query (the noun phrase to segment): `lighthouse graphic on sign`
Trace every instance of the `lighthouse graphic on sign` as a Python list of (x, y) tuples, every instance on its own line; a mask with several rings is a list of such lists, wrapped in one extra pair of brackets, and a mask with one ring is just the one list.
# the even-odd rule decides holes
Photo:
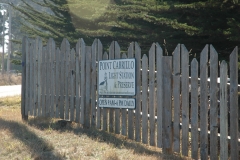
[(107, 77), (107, 73), (105, 71), (104, 77), (104, 81), (100, 82), (99, 87), (99, 91), (102, 92), (107, 92), (107, 85), (108, 87), (107, 83), (108, 85), (107, 79), (108, 81)]

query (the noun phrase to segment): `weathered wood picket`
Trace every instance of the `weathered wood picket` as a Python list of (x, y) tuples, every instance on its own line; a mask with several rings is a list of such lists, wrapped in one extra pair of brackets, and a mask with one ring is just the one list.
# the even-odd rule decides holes
[[(109, 47), (109, 54), (103, 51), (103, 47), (99, 39), (95, 39), (92, 46), (86, 46), (83, 39), (79, 39), (76, 45), (75, 49), (70, 49), (70, 45), (67, 39), (63, 40), (60, 48), (57, 48), (53, 39), (49, 39), (47, 45), (43, 46), (41, 39), (37, 37), (35, 40), (24, 37), (22, 45), (22, 95), (21, 111), (23, 120), (27, 120), (29, 116), (59, 118), (79, 123), (86, 127), (92, 127), (117, 134), (121, 134), (142, 143), (162, 148), (164, 152), (170, 153), (175, 152), (181, 153), (185, 156), (190, 156), (194, 159), (229, 159), (239, 159), (239, 142), (238, 88), (238, 48), (236, 47), (230, 56), (229, 76), (228, 73), (228, 64), (224, 61), (218, 66), (218, 54), (212, 45), (206, 45), (200, 55), (200, 65), (195, 57), (189, 65), (189, 52), (183, 44), (178, 44), (172, 56), (163, 56), (162, 49), (158, 43), (153, 43), (149, 51), (148, 57), (145, 53), (141, 58), (141, 50), (139, 46), (136, 42), (132, 42), (129, 47), (127, 53), (120, 54), (120, 45), (114, 40)], [(134, 110), (128, 109), (122, 109), (102, 108), (98, 107), (98, 103), (97, 84), (99, 84), (98, 73), (98, 61), (104, 59), (119, 59), (122, 58), (136, 58), (136, 107)], [(226, 82), (228, 77), (230, 78), (230, 84)], [(220, 76), (220, 83), (216, 81)]]

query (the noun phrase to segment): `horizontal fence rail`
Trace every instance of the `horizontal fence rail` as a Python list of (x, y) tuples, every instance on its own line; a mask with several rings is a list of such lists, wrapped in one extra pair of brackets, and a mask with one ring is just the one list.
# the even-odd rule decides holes
[[(76, 45), (75, 49), (71, 49), (67, 39), (63, 40), (60, 47), (56, 47), (54, 40), (50, 38), (46, 46), (43, 46), (41, 38), (31, 39), (24, 36), (22, 46), (22, 95), (21, 111), (23, 120), (27, 120), (29, 116), (58, 118), (79, 123), (86, 127), (92, 127), (117, 134), (121, 134), (129, 138), (145, 144), (162, 148), (164, 152), (170, 153), (177, 152), (185, 156), (190, 156), (194, 159), (239, 159), (239, 112), (238, 95), (240, 88), (238, 84), (238, 47), (235, 48), (229, 57), (229, 65), (223, 60), (219, 66), (218, 54), (212, 45), (206, 45), (200, 55), (200, 64), (196, 58), (189, 62), (189, 52), (183, 44), (178, 44), (175, 49), (172, 56), (164, 56), (162, 49), (158, 43), (153, 43), (149, 51), (148, 55), (141, 53), (141, 49), (137, 42), (132, 42), (129, 47), (127, 53), (121, 53), (119, 44), (115, 41), (111, 42), (108, 52), (104, 52), (101, 40), (95, 39), (91, 47), (86, 45), (83, 39), (79, 39)], [(102, 60), (125, 59), (128, 58), (135, 58), (136, 62), (136, 95), (131, 98), (136, 98), (136, 109), (114, 108), (99, 108), (98, 103), (99, 96), (97, 88), (100, 83), (98, 76), (98, 61)]]

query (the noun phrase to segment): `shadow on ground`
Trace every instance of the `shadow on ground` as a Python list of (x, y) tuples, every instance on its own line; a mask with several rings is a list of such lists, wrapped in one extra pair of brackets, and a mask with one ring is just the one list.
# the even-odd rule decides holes
[(119, 148), (123, 146), (128, 149), (133, 149), (134, 153), (139, 154), (155, 156), (158, 158), (160, 157), (164, 159), (169, 159), (169, 157), (171, 157), (170, 159), (185, 159), (179, 156), (181, 155), (168, 155), (162, 154), (159, 150), (157, 151), (152, 150), (147, 147), (147, 146), (137, 142), (128, 139), (124, 136), (120, 135), (118, 135), (104, 131), (98, 130), (94, 128), (86, 129), (81, 126), (80, 126), (75, 123), (69, 121), (59, 120), (55, 120), (48, 118), (31, 118), (27, 121), (29, 125), (41, 130), (49, 129), (50, 126), (50, 128), (59, 132), (72, 132), (77, 135), (86, 135), (90, 138), (97, 141), (101, 142), (105, 142), (109, 144), (112, 144), (114, 147)]
[(56, 153), (53, 152), (54, 147), (43, 139), (39, 137), (33, 132), (31, 131), (23, 124), (12, 121), (7, 121), (1, 118), (0, 119), (0, 130), (9, 130), (15, 138), (23, 142), (27, 147), (31, 153), (32, 154), (32, 158), (37, 159), (43, 159), (62, 160), (63, 158), (61, 156)]

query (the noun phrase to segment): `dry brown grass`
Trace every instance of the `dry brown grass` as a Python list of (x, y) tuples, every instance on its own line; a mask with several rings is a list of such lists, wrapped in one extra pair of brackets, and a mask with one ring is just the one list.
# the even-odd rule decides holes
[(5, 74), (1, 75), (0, 73), (0, 86), (9, 85), (20, 85), (21, 83), (21, 76), (16, 74)]
[(93, 160), (97, 159), (102, 160), (123, 160), (127, 159), (138, 160), (147, 160), (170, 159), (176, 160), (187, 159), (178, 155), (163, 155), (160, 148), (152, 147), (126, 139), (126, 137), (120, 135), (116, 135), (94, 129), (84, 129), (76, 123), (68, 123), (62, 124), (62, 122), (57, 119), (43, 118), (37, 118), (29, 117), (28, 122), (22, 122), (20, 108), (20, 97), (12, 97), (10, 98), (0, 98), (0, 159), (34, 159), (38, 160), (43, 159), (82, 159)]

